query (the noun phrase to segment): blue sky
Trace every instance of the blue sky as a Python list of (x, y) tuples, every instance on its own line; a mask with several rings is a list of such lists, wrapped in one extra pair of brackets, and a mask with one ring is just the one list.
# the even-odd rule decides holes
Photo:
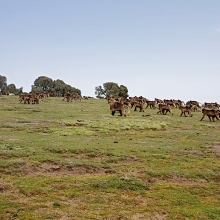
[(166, 99), (196, 100), (202, 102), (216, 101), (220, 102), (219, 88), (220, 80), (220, 0), (214, 0), (131, 0), (22, 0), (0, 0), (0, 75), (6, 76), (8, 84), (14, 83), (18, 87), (23, 87), (26, 92), (30, 91), (35, 79), (41, 76), (47, 76), (54, 80), (59, 79), (81, 90), (82, 94), (95, 97), (95, 87), (107, 82), (113, 82), (127, 86), (130, 96), (143, 96), (149, 99), (159, 98)]

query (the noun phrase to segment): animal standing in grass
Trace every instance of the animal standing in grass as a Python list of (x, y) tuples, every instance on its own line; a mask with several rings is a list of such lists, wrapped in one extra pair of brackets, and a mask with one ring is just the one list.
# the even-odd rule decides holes
[(111, 99), (109, 103), (110, 105), (110, 109), (112, 112), (113, 117), (116, 111), (119, 111), (121, 117), (123, 114), (125, 117), (129, 115), (130, 113), (130, 108), (127, 104), (126, 106), (122, 101), (122, 103), (114, 100), (115, 99)]

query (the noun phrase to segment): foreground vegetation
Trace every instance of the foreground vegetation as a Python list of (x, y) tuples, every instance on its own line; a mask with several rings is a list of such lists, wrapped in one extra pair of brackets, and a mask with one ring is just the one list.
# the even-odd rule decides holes
[[(201, 122), (202, 112), (195, 112), (193, 117), (180, 117), (180, 112), (177, 108), (174, 115), (156, 115), (157, 110), (146, 109), (144, 113), (136, 112), (132, 109), (129, 117), (111, 116), (106, 100), (93, 99), (69, 102), (62, 102), (60, 98), (52, 98), (41, 100), (39, 105), (20, 104), (18, 96), (1, 96), (0, 101), (1, 105), (0, 144), (0, 219), (153, 219), (220, 219), (220, 141), (219, 137), (220, 127), (220, 121), (210, 122), (207, 117)], [(148, 113), (151, 116), (142, 117)]]

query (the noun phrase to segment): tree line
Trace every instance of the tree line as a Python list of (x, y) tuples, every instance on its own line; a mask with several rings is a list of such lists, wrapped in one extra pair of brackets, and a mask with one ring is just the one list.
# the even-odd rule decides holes
[(16, 88), (15, 84), (9, 84), (8, 86), (7, 82), (7, 78), (4, 76), (0, 75), (0, 92), (4, 95), (8, 95), (6, 94), (12, 93), (16, 95), (18, 95), (22, 92), (23, 88), (24, 87), (19, 88)]
[(31, 86), (31, 91), (34, 92), (47, 92), (52, 93), (50, 92), (55, 92), (57, 95), (62, 96), (66, 93), (68, 92), (71, 93), (75, 93), (79, 95), (81, 95), (81, 90), (65, 83), (64, 81), (59, 79), (55, 80), (52, 80), (51, 78), (44, 76), (40, 76), (34, 81), (34, 85)]
[[(81, 95), (81, 90), (71, 86), (71, 85), (66, 84), (64, 81), (59, 79), (55, 80), (45, 76), (41, 76), (36, 79), (31, 87), (31, 92), (47, 92), (51, 93), (52, 91), (54, 94), (54, 91), (57, 95), (62, 96), (67, 92), (72, 93), (76, 93), (80, 95)], [(19, 88), (16, 88), (15, 84), (11, 84), (7, 85), (7, 77), (3, 76), (0, 75), (0, 92), (4, 95), (9, 94), (7, 93), (12, 93), (16, 95), (18, 95), (21, 93), (23, 93), (23, 87)]]
[[(75, 93), (79, 95), (81, 95), (81, 90), (65, 83), (64, 81), (59, 79), (55, 80), (52, 79), (46, 76), (41, 76), (36, 79), (31, 87), (31, 92), (44, 92), (55, 93), (59, 96), (63, 96), (67, 92), (71, 93)], [(95, 92), (96, 98), (105, 98), (111, 96), (109, 95), (119, 96), (125, 98), (129, 97), (128, 96), (128, 90), (126, 86), (122, 85), (119, 86), (117, 83), (111, 82), (110, 82), (103, 83), (103, 86), (96, 86), (95, 88)], [(4, 95), (11, 93), (18, 95), (23, 92), (23, 87), (19, 88), (16, 88), (15, 84), (7, 84), (7, 77), (0, 75), (0, 92)]]

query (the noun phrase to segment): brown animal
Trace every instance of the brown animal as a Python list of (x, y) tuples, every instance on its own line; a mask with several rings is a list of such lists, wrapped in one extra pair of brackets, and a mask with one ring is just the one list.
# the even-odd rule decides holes
[[(30, 104), (30, 97), (28, 96), (24, 96), (23, 98), (24, 104)], [(21, 103), (21, 102), (20, 101), (20, 103)]]
[(209, 103), (205, 102), (204, 104), (204, 108), (208, 108), (212, 109), (216, 108), (214, 109), (219, 109), (219, 105), (217, 102), (213, 103), (214, 102)]
[(201, 108), (198, 101), (193, 101), (191, 100), (187, 102), (186, 105), (195, 105), (199, 108)]
[(155, 109), (156, 107), (156, 101), (151, 101), (147, 100), (146, 103), (147, 104), (146, 107), (147, 109), (149, 105), (151, 109)]
[(199, 112), (201, 111), (197, 108), (199, 107), (195, 105), (191, 105), (191, 108), (193, 112), (199, 111)]
[(174, 104), (176, 108), (182, 105), (183, 103), (184, 105), (184, 102), (178, 99), (178, 100), (173, 99), (172, 101)]
[(192, 114), (192, 106), (191, 105), (189, 106), (184, 106), (180, 105), (179, 108), (181, 110), (181, 114), (180, 117), (184, 114), (185, 117), (187, 117), (186, 114), (187, 112), (190, 117), (194, 116)]
[(160, 104), (159, 103), (163, 104), (163, 100), (156, 98), (155, 99), (156, 104)]
[(144, 103), (142, 104), (147, 103), (145, 102), (149, 100), (142, 96), (139, 97), (135, 96), (133, 97), (129, 97), (130, 102), (136, 102), (134, 101), (142, 103)]
[(66, 100), (68, 103), (71, 99), (72, 101), (72, 94), (70, 93), (65, 93), (64, 96), (65, 97), (61, 100), (64, 101), (66, 98)]
[[(202, 111), (203, 115), (200, 121), (202, 121), (205, 116), (208, 116), (210, 121), (212, 121), (214, 122), (215, 117), (218, 121), (219, 119), (220, 111), (219, 110), (211, 109), (207, 109), (203, 108)], [(211, 119), (212, 117), (212, 120)]]
[(123, 114), (125, 117), (129, 115), (130, 113), (130, 107), (129, 109), (128, 105), (126, 105), (123, 103), (116, 101), (112, 99), (110, 101), (110, 109), (112, 112), (113, 117), (116, 111), (119, 111), (121, 117)]
[(36, 95), (34, 98), (33, 96), (30, 100), (32, 104), (39, 104), (39, 99)]
[(24, 104), (30, 104), (32, 96), (32, 94), (22, 93), (19, 95), (19, 101), (20, 103), (24, 102)]
[(49, 96), (52, 97), (57, 97), (57, 93), (55, 92), (50, 92)]
[(165, 104), (169, 102), (173, 102), (173, 100), (171, 99), (164, 99), (163, 101)]
[(132, 107), (131, 102), (128, 100), (122, 102), (124, 103), (122, 104), (127, 105), (131, 110)]
[(81, 100), (82, 97), (76, 93), (70, 93), (68, 92), (64, 94), (64, 97), (62, 101), (64, 101), (66, 99), (67, 102), (74, 100), (72, 99), (77, 100)]
[(138, 110), (137, 109), (138, 107), (140, 112), (144, 112), (144, 103), (142, 102), (135, 101), (131, 103), (131, 106), (134, 107), (134, 111)]
[(172, 99), (168, 100), (169, 99), (164, 99), (164, 104), (171, 105), (169, 106), (175, 107), (176, 107), (176, 106)]
[(78, 93), (73, 93), (72, 96), (71, 102), (73, 98), (75, 100), (80, 100), (80, 102), (82, 98), (81, 95), (77, 94)]
[(163, 113), (161, 114), (166, 115), (167, 113), (168, 112), (169, 112), (173, 115), (171, 108), (171, 106), (165, 104), (161, 104), (161, 102), (158, 106), (159, 110), (157, 113), (158, 114), (159, 113)]

